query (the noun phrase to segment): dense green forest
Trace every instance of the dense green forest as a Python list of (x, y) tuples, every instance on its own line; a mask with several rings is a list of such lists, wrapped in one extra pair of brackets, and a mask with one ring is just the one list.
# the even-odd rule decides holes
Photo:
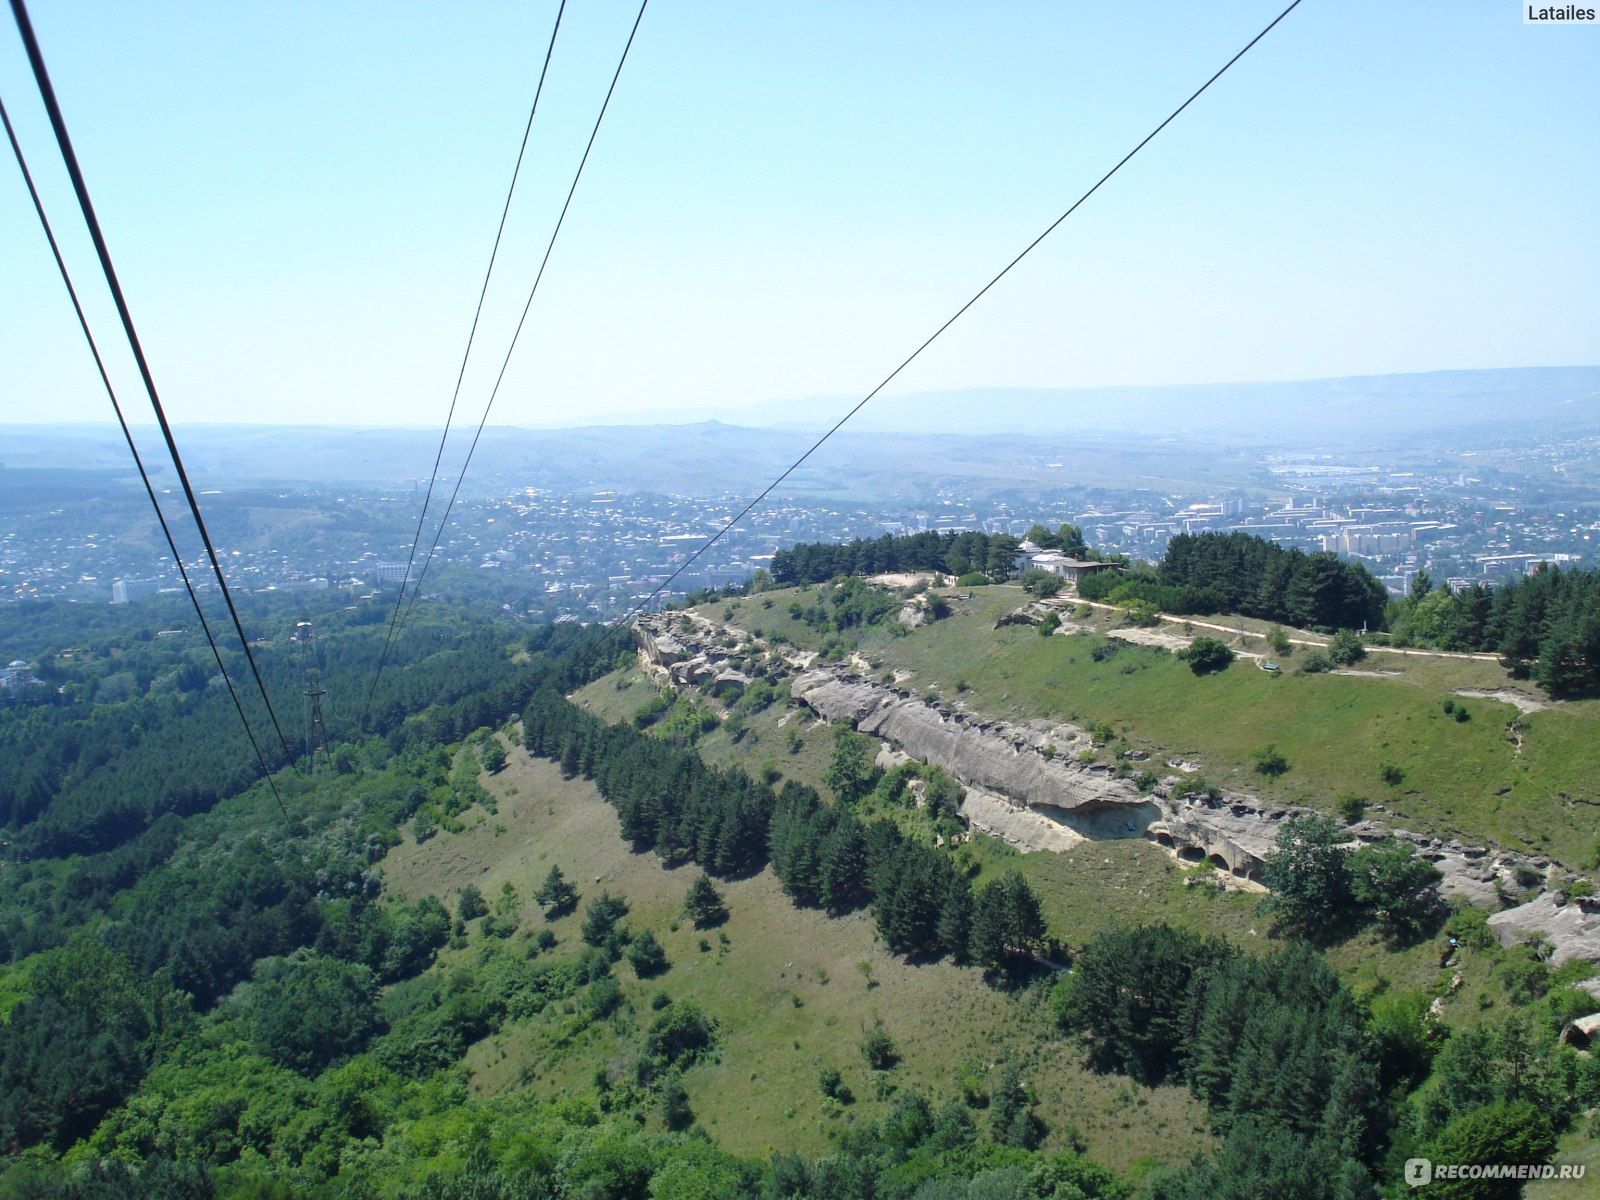
[(1180, 615), (1240, 614), (1309, 629), (1381, 629), (1385, 613), (1387, 591), (1365, 567), (1324, 551), (1310, 554), (1251, 535), (1234, 533), (1175, 536), (1160, 564), (1133, 568), (1124, 574), (1103, 573), (1081, 580), (1078, 593), (1085, 599), (1115, 603), (1141, 602), (1162, 611)]
[(1515, 675), (1533, 678), (1553, 696), (1565, 698), (1600, 694), (1600, 571), (1543, 566), (1530, 575), (1515, 578), (1493, 589), (1479, 583), (1458, 591), (1434, 583), (1425, 572), (1416, 576), (1408, 597), (1390, 604), (1389, 621), (1393, 644), (1431, 646), (1446, 650), (1496, 653)]
[[(1239, 613), (1308, 628), (1382, 628), (1387, 598), (1384, 588), (1362, 565), (1345, 562), (1331, 553), (1306, 554), (1252, 535), (1236, 533), (1176, 536), (1156, 571), (1102, 572), (1080, 581), (1080, 594), (1088, 600), (1142, 601), (1179, 614)], [(938, 570), (959, 576), (978, 574), (1000, 580), (1011, 576), (1019, 539), (970, 531), (890, 536), (841, 544), (804, 543), (774, 555), (773, 580), (782, 585), (821, 582), (842, 575)], [(1037, 544), (1079, 557), (1104, 558), (1085, 545), (1080, 530), (1068, 524), (1054, 534), (1038, 526), (1029, 535)]]
[[(34, 626), (56, 623), (56, 641), (37, 651), (36, 676), (46, 683), (35, 703), (0, 705), (0, 822), (24, 855), (93, 854), (122, 845), (148, 829), (165, 813), (192, 814), (238, 793), (259, 777), (259, 767), (193, 615), (175, 606), (140, 608), (136, 627), (119, 637), (101, 610), (56, 604), (19, 606)], [(449, 740), (520, 707), (519, 672), (505, 652), (509, 629), (462, 616), (466, 610), (423, 607), (396, 642), (375, 693), (370, 689), (384, 650), (388, 612), (382, 603), (317, 613), (314, 651), (291, 637), (307, 610), (303, 601), (258, 599), (244, 609), (248, 627), (264, 632), (253, 650), (287, 743), (287, 754), (258, 695), (243, 685), (250, 679), (241, 654), (230, 655), (229, 668), (270, 767), (304, 758), (305, 667), (318, 666), (330, 695), (323, 704), (328, 738), (347, 743), (368, 735), (413, 737), (400, 731), (408, 718), (429, 724), (427, 735)], [(18, 641), (38, 643), (31, 628)]]
[[(331, 753), (276, 773), (289, 820), (248, 772), (196, 801), (168, 803), (163, 765), (138, 755), (136, 729), (184, 731), (186, 715), (214, 714), (197, 737), (227, 738), (206, 684), (189, 702), (155, 682), (191, 661), (175, 640), (74, 629), (63, 681), (93, 691), (124, 670), (133, 677), (128, 695), (5, 710), (9, 744), (36, 773), (50, 767), (67, 811), (14, 809), (0, 929), (0, 1196), (555, 1198), (763, 1197), (868, 1200), (1161, 1200), (1205, 1196), (1376, 1197), (1411, 1150), (1464, 1153), (1502, 1137), (1536, 1159), (1600, 1092), (1596, 1068), (1556, 1041), (1564, 993), (1540, 962), (1520, 974), (1528, 1016), (1455, 1032), (1423, 1015), (1421, 994), (1357, 996), (1305, 945), (1254, 955), (1228, 943), (1158, 928), (1109, 928), (1076, 950), (1049, 941), (1040, 900), (1014, 871), (975, 884), (976, 861), (950, 844), (959, 787), (927, 767), (876, 767), (872, 740), (843, 725), (830, 730), (825, 790), (707, 765), (694, 747), (710, 713), (682, 700), (646, 703), (632, 722), (606, 723), (565, 697), (633, 656), (622, 631), (523, 626), (430, 607), (406, 633), (365, 729), (355, 703), (330, 716)], [(518, 920), (516, 895), (460, 891), (401, 902), (386, 894), (381, 864), (392, 846), (446, 839), (495, 805), (481, 780), (504, 767), (509, 732), (530, 752), (593, 784), (615, 810), (632, 851), (699, 866), (685, 914), (709, 931), (725, 916), (717, 886), (770, 868), (793, 903), (840, 915), (865, 909), (884, 944), (914, 969), (939, 958), (968, 964), (1024, 1008), (1048, 1008), (1097, 1069), (1186, 1085), (1210, 1113), (1215, 1155), (1119, 1177), (1069, 1148), (1039, 1148), (1066, 1115), (1041, 1110), (1014, 1062), (992, 1087), (943, 1097), (887, 1087), (884, 1115), (842, 1126), (827, 1153), (736, 1158), (699, 1128), (681, 1085), (728, 1033), (708, 1013), (661, 990), (630, 1014), (616, 969), (648, 980), (669, 966), (652, 929), (631, 927), (627, 898), (585, 888), (582, 930), (568, 940)], [(568, 1040), (597, 1025), (624, 1031), (632, 1046), (624, 1072), (597, 1063), (593, 1084), (554, 1099), (473, 1096), (461, 1060), (486, 1037), (550, 1012)], [(363, 695), (383, 630), (360, 613), (318, 618), (325, 673), (334, 695)], [(579, 904), (578, 890), (553, 866), (534, 898), (553, 916)], [(894, 1069), (895, 1043), (879, 1028), (859, 1048), (880, 1080)], [(75, 732), (55, 742), (36, 715), (52, 712)], [(757, 680), (748, 706), (781, 704), (776, 688)], [(842, 1107), (849, 1089), (826, 1070), (818, 1086)], [(1481, 918), (1458, 925), (1463, 938), (1484, 938)], [(23, 727), (53, 749), (35, 755)]]

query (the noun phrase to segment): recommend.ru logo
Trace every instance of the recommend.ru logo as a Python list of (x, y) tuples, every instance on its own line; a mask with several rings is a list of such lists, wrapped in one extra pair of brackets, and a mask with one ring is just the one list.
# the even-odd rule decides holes
[(1404, 1163), (1404, 1180), (1410, 1187), (1419, 1188), (1436, 1181), (1455, 1180), (1508, 1180), (1521, 1181), (1544, 1180), (1577, 1181), (1585, 1178), (1586, 1166), (1582, 1164), (1442, 1163), (1437, 1163), (1425, 1158), (1411, 1158)]

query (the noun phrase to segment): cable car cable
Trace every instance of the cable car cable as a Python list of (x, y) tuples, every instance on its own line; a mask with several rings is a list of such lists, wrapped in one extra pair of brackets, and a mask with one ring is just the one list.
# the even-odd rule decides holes
[(249, 722), (175, 542), (123, 413), (53, 232), (2, 99), (0, 99), (0, 118), (79, 323), (154, 511), (241, 723), (275, 799), (286, 821), (288, 814), (270, 769)]
[(494, 241), (458, 374), (425, 497), (390, 621), (380, 662), (358, 726), (364, 724), (395, 637), (405, 592), (422, 534), (445, 447), (481, 316), (488, 287), (496, 261), (514, 192), (516, 187), (567, 0), (561, 0), (544, 59)]
[(90, 197), (28, 14), (24, 0), (11, 0), (11, 7), (60, 150), (148, 396), (240, 642), (288, 763), (296, 762), (264, 684), (207, 529), (165, 413)]
[(647, 6), (649, 0), (643, 0), (620, 58), (557, 221), (488, 400), (448, 503), (402, 621), (408, 618), (425, 578), (498, 393), (569, 208)]
[(1293, 1), (1150, 132), (939, 327), (919, 346), (731, 520), (709, 539), (642, 602), (629, 611), (620, 623), (626, 624), (647, 608), (691, 565), (721, 539), (893, 380), (1110, 179), (1298, 6), (1302, 0)]

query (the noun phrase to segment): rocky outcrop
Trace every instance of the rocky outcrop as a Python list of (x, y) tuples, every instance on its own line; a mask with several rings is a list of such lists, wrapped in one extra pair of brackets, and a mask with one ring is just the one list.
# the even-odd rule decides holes
[[(1078, 763), (1076, 753), (1092, 744), (1085, 731), (1069, 724), (993, 720), (923, 702), (905, 690), (868, 681), (845, 666), (812, 667), (814, 655), (794, 651), (783, 659), (793, 671), (791, 694), (824, 721), (844, 721), (885, 741), (889, 760), (916, 759), (941, 768), (968, 789), (960, 813), (969, 826), (1026, 850), (1064, 850), (1084, 840), (1145, 837), (1196, 863), (1208, 862), (1240, 879), (1257, 881), (1285, 818), (1311, 810), (1269, 804), (1247, 794), (1202, 795), (1187, 791), (1183, 773), (1199, 766), (1186, 762), (1148, 795), (1103, 763)], [(1440, 892), (1492, 909), (1524, 895), (1528, 902), (1493, 913), (1488, 922), (1504, 945), (1537, 936), (1550, 943), (1555, 966), (1571, 959), (1600, 962), (1600, 899), (1568, 898), (1559, 891), (1558, 866), (1546, 860), (1362, 821), (1348, 826), (1350, 845), (1369, 844), (1391, 836), (1409, 842), (1442, 873)], [(635, 627), (642, 659), (675, 683), (735, 692), (750, 682), (720, 638), (747, 644), (750, 635), (694, 617), (685, 626), (683, 614), (658, 614)], [(1587, 985), (1600, 999), (1600, 979)]]
[(1545, 939), (1551, 945), (1550, 966), (1557, 967), (1570, 960), (1600, 961), (1600, 898), (1568, 898), (1559, 891), (1549, 891), (1522, 905), (1491, 914), (1487, 923), (1502, 945), (1512, 945), (1536, 936)]
[(851, 722), (859, 731), (884, 738), (912, 757), (941, 768), (967, 786), (997, 795), (1017, 806), (1070, 810), (1099, 806), (1140, 806), (1147, 802), (1130, 781), (1119, 778), (1103, 764), (1079, 764), (1070, 753), (1089, 742), (1086, 734), (1070, 725), (1024, 725), (981, 719), (926, 704), (903, 692), (824, 668), (801, 673), (791, 684), (791, 693), (825, 720)]
[(1207, 861), (1242, 878), (1258, 879), (1265, 856), (1272, 848), (1277, 832), (1277, 822), (1288, 813), (1268, 814), (1250, 805), (1197, 798), (1163, 799), (1161, 817), (1147, 827), (1146, 834), (1159, 844), (1177, 852), (1180, 858), (1197, 863)]
[(634, 635), (646, 660), (655, 665), (665, 668), (691, 657), (691, 651), (675, 637), (661, 629), (652, 627), (641, 620), (634, 628)]
[(1002, 840), (1024, 851), (1064, 851), (1086, 840), (1085, 836), (1051, 815), (1013, 802), (994, 794), (968, 787), (959, 814), (971, 829)]

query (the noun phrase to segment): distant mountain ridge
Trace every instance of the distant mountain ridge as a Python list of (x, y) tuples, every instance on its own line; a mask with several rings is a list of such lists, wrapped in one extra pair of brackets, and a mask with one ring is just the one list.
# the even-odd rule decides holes
[[(1292, 381), (1085, 388), (1000, 387), (878, 396), (851, 421), (850, 429), (960, 434), (988, 433), (1081, 434), (1092, 432), (1152, 435), (1194, 433), (1269, 436), (1276, 440), (1355, 438), (1371, 442), (1374, 429), (1409, 434), (1514, 421), (1541, 421), (1566, 426), (1600, 424), (1600, 365), (1441, 371)], [(758, 427), (828, 427), (860, 397), (823, 396), (766, 403), (738, 410), (696, 411), (692, 417)], [(687, 413), (642, 412), (603, 420), (605, 424), (679, 422), (690, 419)]]
[[(1067, 389), (995, 388), (877, 398), (788, 480), (786, 494), (873, 497), (931, 497), (958, 479), (984, 490), (1045, 488), (1068, 482), (1170, 487), (1240, 481), (1253, 474), (1261, 448), (1382, 449), (1436, 434), (1441, 446), (1475, 433), (1600, 431), (1600, 366), (1443, 372), (1259, 384)], [(587, 488), (707, 494), (748, 492), (766, 484), (800, 455), (854, 401), (814, 399), (736, 411), (656, 413), (653, 425), (610, 418), (561, 428), (486, 428), (466, 483), (469, 493), (522, 485), (572, 493)], [(436, 428), (193, 424), (174, 431), (196, 486), (233, 487), (249, 481), (416, 488), (431, 469), (439, 435)], [(0, 426), (0, 459), (14, 480), (21, 469), (113, 472), (134, 479), (122, 436), (108, 425)], [(175, 483), (153, 428), (137, 432), (162, 487)], [(452, 484), (472, 431), (453, 430), (440, 478)]]

